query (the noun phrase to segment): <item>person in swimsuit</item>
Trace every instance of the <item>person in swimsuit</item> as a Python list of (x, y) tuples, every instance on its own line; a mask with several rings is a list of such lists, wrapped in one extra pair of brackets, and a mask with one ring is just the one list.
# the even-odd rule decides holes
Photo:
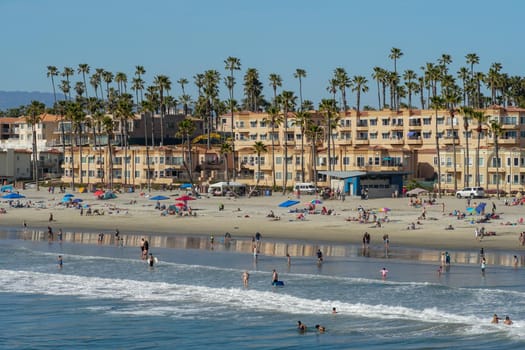
[(493, 324), (498, 324), (500, 319), (497, 315), (498, 314), (494, 314), (491, 322)]
[(513, 322), (512, 321), (509, 316), (506, 316), (504, 322), (502, 322), (506, 325), (512, 325)]
[(59, 255), (58, 258), (58, 268), (60, 268), (60, 270), (63, 266), (63, 260), (61, 255)]
[(315, 328), (320, 332), (318, 333), (324, 333), (326, 329), (325, 327), (318, 324), (316, 326), (315, 324)]
[(386, 279), (388, 271), (384, 266), (380, 271), (381, 275), (383, 279)]
[(307, 328), (307, 326), (300, 321), (297, 321), (297, 329), (301, 332), (305, 332)]
[(273, 270), (272, 279), (272, 283), (274, 283), (278, 282), (278, 274), (274, 268)]
[(242, 275), (242, 278), (244, 287), (248, 287), (249, 278), (249, 274), (248, 271), (244, 271)]
[(318, 264), (322, 263), (323, 261), (323, 255), (320, 249), (318, 249), (316, 255), (317, 253), (317, 255), (318, 261), (317, 259)]
[(153, 267), (155, 259), (151, 253), (149, 254), (148, 263), (150, 267)]

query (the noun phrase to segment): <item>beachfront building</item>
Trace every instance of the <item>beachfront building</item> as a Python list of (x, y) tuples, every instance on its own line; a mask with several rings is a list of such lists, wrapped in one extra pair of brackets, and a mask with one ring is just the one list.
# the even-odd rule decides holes
[[(309, 132), (303, 133), (294, 113), (289, 113), (286, 125), (281, 114), (279, 123), (271, 126), (271, 116), (265, 113), (239, 112), (234, 113), (234, 129), (238, 179), (251, 184), (258, 183), (262, 185), (292, 186), (294, 182), (315, 182), (321, 186), (330, 186), (331, 180), (328, 175), (330, 171), (394, 172), (406, 174), (405, 179), (415, 179), (434, 182), (436, 187), (448, 193), (466, 186), (481, 186), (492, 192), (498, 188), (507, 192), (524, 190), (525, 180), (525, 109), (494, 106), (481, 112), (487, 117), (478, 126), (478, 121), (457, 111), (441, 110), (362, 111), (358, 114), (354, 109), (331, 118), (332, 125), (330, 135), (326, 132), (328, 125), (326, 116), (317, 112), (310, 112), (314, 129), (318, 129), (317, 133)], [(258, 156), (253, 146), (257, 142), (262, 142), (266, 147), (266, 151)], [(230, 119), (223, 116), (222, 121), (224, 130), (231, 133)], [(491, 130), (491, 124), (496, 125), (496, 130)]]
[(31, 152), (26, 150), (7, 149), (5, 150), (0, 150), (0, 184), (9, 183), (13, 183), (19, 180), (31, 179), (31, 156), (32, 156)]
[[(490, 193), (498, 188), (506, 193), (524, 190), (525, 175), (525, 109), (510, 107), (494, 107), (483, 111), (487, 118), (478, 126), (478, 120), (466, 117), (458, 111), (439, 110), (366, 111), (357, 113), (354, 109), (330, 118), (331, 131), (328, 135), (327, 115), (319, 112), (309, 112), (311, 123), (304, 129), (294, 113), (289, 113), (285, 119), (281, 114), (277, 123), (271, 124), (272, 117), (266, 113), (234, 112), (234, 137), (235, 161), (230, 153), (222, 153), (219, 145), (192, 144), (191, 171), (194, 182), (205, 186), (218, 181), (237, 181), (252, 186), (290, 188), (297, 182), (311, 182), (320, 187), (337, 187), (354, 195), (360, 195), (361, 187), (380, 188), (387, 192), (401, 191), (400, 184), (411, 179), (433, 183), (435, 188), (450, 193), (467, 186), (482, 186)], [(144, 146), (134, 146), (128, 149), (128, 162), (124, 163), (126, 148), (113, 145), (113, 182), (128, 185), (143, 185), (150, 181), (155, 184), (176, 184), (190, 181), (183, 163), (183, 158), (189, 168), (190, 160), (187, 151), (180, 143), (176, 146), (149, 147), (151, 166), (149, 173), (145, 168), (146, 151)], [(78, 148), (74, 148), (74, 161), (70, 162), (71, 156), (66, 156), (64, 182), (71, 182), (73, 169), (76, 183), (82, 178), (83, 183), (106, 183), (110, 156), (107, 147), (84, 147), (81, 158)], [(221, 117), (218, 127), (227, 136), (232, 132), (230, 116)], [(355, 179), (341, 184), (346, 174)], [(104, 169), (98, 170), (97, 162), (103, 162)], [(439, 146), (439, 159), (436, 142), (436, 135)]]

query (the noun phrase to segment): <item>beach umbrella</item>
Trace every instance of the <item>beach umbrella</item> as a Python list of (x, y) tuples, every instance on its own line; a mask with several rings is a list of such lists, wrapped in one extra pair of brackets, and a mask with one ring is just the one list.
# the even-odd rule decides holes
[(94, 192), (94, 195), (98, 197), (99, 196), (103, 195), (104, 193), (104, 191), (102, 190), (98, 190)]
[(278, 207), (284, 207), (284, 208), (292, 206), (297, 204), (301, 202), (297, 200), (288, 200), (279, 204)]
[(69, 197), (74, 197), (74, 194), (66, 194), (63, 196), (64, 198)]
[(322, 204), (322, 201), (318, 199), (314, 199), (309, 203), (317, 205), (318, 204)]
[(79, 198), (75, 198), (77, 199), (73, 199), (72, 202), (74, 203), (78, 203), (83, 202), (83, 200)]
[(25, 198), (25, 196), (21, 194), (17, 193), (10, 193), (3, 196), (2, 197), (2, 198), (7, 199), (16, 199)]
[(183, 203), (177, 202), (179, 203), (175, 203), (175, 206), (179, 207), (183, 207), (187, 206)]
[(151, 197), (150, 200), (165, 200), (170, 199), (169, 197), (161, 195), (156, 195), (158, 196)]
[(386, 207), (383, 207), (378, 210), (381, 212), (387, 212), (391, 211), (391, 209)]
[(185, 183), (180, 185), (180, 189), (188, 189), (192, 187), (192, 184), (190, 183)]
[(178, 198), (176, 198), (176, 200), (181, 201), (187, 201), (194, 200), (196, 199), (192, 197), (187, 195), (184, 195)]

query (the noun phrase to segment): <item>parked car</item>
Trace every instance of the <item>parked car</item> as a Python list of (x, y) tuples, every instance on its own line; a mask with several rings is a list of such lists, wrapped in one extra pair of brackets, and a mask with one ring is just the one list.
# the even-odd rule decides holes
[(480, 198), (485, 197), (485, 192), (483, 187), (468, 187), (463, 189), (456, 192), (456, 197), (459, 198)]

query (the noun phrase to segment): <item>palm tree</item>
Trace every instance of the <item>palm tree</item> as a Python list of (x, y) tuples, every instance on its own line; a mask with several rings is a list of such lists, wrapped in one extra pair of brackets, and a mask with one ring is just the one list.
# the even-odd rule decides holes
[(102, 78), (106, 84), (106, 89), (107, 99), (108, 101), (110, 97), (110, 93), (109, 84), (113, 81), (114, 77), (113, 73), (112, 73), (108, 71), (104, 71), (102, 74)]
[(160, 100), (160, 128), (161, 136), (160, 145), (163, 146), (164, 136), (164, 117), (166, 110), (165, 102), (164, 97), (164, 93), (167, 90), (171, 90), (171, 82), (168, 76), (162, 75), (158, 75), (154, 77), (154, 84), (157, 88), (159, 92)]
[(325, 129), (326, 135), (327, 145), (328, 167), (328, 171), (331, 171), (332, 159), (331, 153), (331, 149), (332, 137), (331, 138), (333, 124), (332, 123), (334, 118), (334, 114), (336, 113), (334, 100), (328, 99), (322, 99), (319, 105), (319, 111), (325, 116), (326, 124), (326, 131)]
[(88, 99), (87, 87), (86, 78), (86, 74), (89, 74), (90, 70), (90, 68), (88, 64), (83, 63), (78, 65), (77, 73), (80, 74), (82, 74), (85, 90), (86, 95), (86, 99)]
[(298, 125), (300, 127), (301, 135), (301, 176), (302, 182), (305, 182), (305, 178), (304, 157), (304, 144), (305, 132), (308, 125), (311, 121), (311, 116), (309, 112), (307, 111), (302, 111), (302, 110), (295, 113), (295, 125)]
[(310, 123), (307, 128), (306, 131), (307, 136), (312, 140), (311, 145), (311, 163), (313, 166), (313, 173), (314, 185), (317, 189), (317, 156), (316, 154), (317, 144), (319, 140), (322, 140), (323, 134), (324, 132), (322, 127), (314, 123)]
[(334, 74), (333, 78), (338, 89), (340, 90), (342, 103), (340, 110), (346, 113), (347, 107), (346, 93), (346, 89), (352, 87), (352, 81), (348, 75), (345, 69), (341, 67), (339, 67), (334, 70)]
[(275, 162), (275, 128), (281, 124), (282, 119), (279, 108), (274, 105), (269, 107), (267, 111), (269, 117), (267, 121), (271, 128), (271, 136), (272, 158), (272, 173), (273, 185), (272, 190), (276, 190)]
[(219, 150), (220, 154), (224, 157), (225, 169), (225, 181), (229, 183), (228, 161), (228, 154), (232, 154), (232, 142), (229, 140), (225, 140), (221, 145)]
[(272, 72), (269, 76), (270, 85), (272, 88), (274, 95), (274, 105), (277, 105), (277, 87), (281, 87), (282, 85), (282, 80), (280, 75), (273, 73)]
[(261, 154), (267, 152), (267, 148), (265, 144), (264, 143), (260, 141), (256, 141), (253, 146), (252, 146), (257, 155), (257, 169), (256, 180), (256, 184), (254, 188), (250, 193), (250, 194), (254, 191), (255, 191), (258, 186), (260, 179), (261, 169)]
[(95, 147), (99, 149), (99, 172), (103, 175), (102, 166), (102, 150), (100, 138), (102, 126), (104, 115), (104, 105), (102, 100), (97, 98), (90, 98), (88, 101), (88, 108), (91, 118), (90, 122), (92, 130), (94, 143)]
[[(194, 122), (189, 118), (187, 117), (179, 123), (178, 128), (177, 135), (183, 139), (183, 145), (186, 144), (188, 154), (187, 159), (187, 163), (185, 158), (183, 161), (184, 166), (188, 174), (189, 179), (192, 186), (192, 191), (194, 191), (193, 174), (193, 163), (191, 145), (191, 137), (195, 131), (196, 128)], [(183, 147), (183, 155), (184, 153), (184, 145)]]
[(410, 110), (412, 107), (412, 93), (417, 90), (417, 85), (414, 81), (418, 78), (417, 77), (416, 73), (412, 70), (406, 70), (403, 74), (403, 78), (405, 81), (405, 85), (407, 89), (408, 93), (408, 109)]
[(134, 117), (133, 110), (133, 98), (131, 94), (124, 93), (118, 96), (117, 104), (114, 117), (120, 121), (121, 127), (121, 131), (123, 128), (123, 145), (125, 154), (124, 155), (124, 185), (127, 185), (128, 172), (127, 168), (129, 163), (128, 158), (128, 154), (127, 152), (129, 147), (128, 138), (128, 133), (129, 129), (128, 124), (131, 119), (132, 121)]
[[(403, 56), (403, 52), (398, 48), (392, 47), (390, 53), (389, 58), (393, 60), (394, 64), (394, 74), (397, 78), (397, 60), (401, 58)], [(393, 89), (394, 93), (395, 94), (397, 90), (396, 88), (397, 86), (397, 80), (394, 80), (394, 84)], [(396, 101), (396, 98), (394, 94), (394, 96), (392, 101)], [(397, 110), (398, 106), (396, 106)]]
[(126, 83), (127, 85), (127, 76), (125, 73), (121, 72), (117, 72), (115, 75), (115, 83), (117, 83), (117, 87), (119, 94), (122, 94), (126, 92), (127, 88)]
[(467, 98), (467, 93), (468, 89), (467, 86), (467, 82), (469, 79), (469, 73), (468, 68), (464, 67), (462, 67), (458, 70), (457, 74), (458, 78), (462, 80), (463, 101), (463, 106), (469, 106), (469, 104)]
[[(470, 71), (471, 81), (474, 82), (474, 77), (475, 76), (474, 69), (474, 65), (479, 63), (480, 60), (478, 55), (475, 53), (470, 53), (465, 56), (466, 60), (466, 63), (470, 65)], [(474, 103), (476, 103), (475, 107), (478, 107), (479, 101), (475, 101), (470, 97), (468, 102), (472, 102), (471, 106), (474, 106)]]
[(359, 115), (360, 109), (361, 92), (366, 93), (369, 89), (367, 85), (368, 81), (365, 76), (354, 76), (352, 79), (352, 91), (357, 93), (356, 94), (356, 109), (357, 115)]
[(435, 127), (435, 137), (436, 145), (437, 159), (438, 175), (437, 173), (438, 181), (438, 193), (440, 199), (442, 194), (441, 191), (441, 166), (440, 151), (439, 144), (438, 121), (438, 111), (444, 108), (445, 103), (443, 98), (439, 96), (432, 96), (431, 99), (431, 106), (435, 111), (435, 121), (434, 119)]
[(377, 66), (373, 68), (374, 73), (373, 71), (372, 77), (375, 81), (376, 79), (377, 87), (378, 107), (379, 111), (380, 110), (382, 109), (381, 100), (381, 93), (380, 84), (381, 82), (384, 78), (384, 70), (380, 67)]
[[(69, 78), (74, 75), (74, 69), (69, 67), (64, 67), (64, 68), (61, 75), (65, 77), (67, 82), (67, 85), (70, 86), (70, 80)], [(68, 90), (67, 95), (69, 100), (71, 100), (70, 90)]]
[(140, 113), (140, 109), (141, 99), (140, 101), (139, 98), (139, 90), (140, 92), (141, 98), (142, 100), (142, 92), (144, 88), (144, 81), (141, 77), (137, 76), (132, 78), (132, 82), (131, 89), (136, 92), (135, 93), (135, 99), (136, 109), (138, 113)]
[(453, 144), (453, 155), (454, 163), (453, 161), (454, 183), (454, 194), (458, 190), (457, 185), (457, 162), (456, 145), (456, 141), (457, 137), (456, 133), (454, 119), (455, 121), (455, 106), (461, 102), (461, 96), (459, 92), (459, 88), (456, 87), (456, 89), (452, 89), (448, 91), (444, 98), (444, 103), (448, 106), (449, 110), (449, 114), (451, 121), (452, 132)]
[(501, 163), (499, 156), (499, 139), (503, 134), (503, 129), (501, 124), (498, 120), (494, 119), (490, 120), (488, 124), (489, 130), (492, 134), (494, 141), (495, 148), (496, 168), (496, 188), (498, 201), (500, 198), (500, 194), (499, 187), (500, 179), (499, 170)]
[(80, 185), (84, 184), (83, 183), (82, 166), (82, 153), (83, 135), (84, 125), (86, 118), (86, 114), (81, 104), (78, 100), (70, 103), (68, 113), (67, 115), (72, 125), (72, 131), (76, 134), (77, 144), (79, 148), (79, 173)]
[(470, 166), (469, 141), (469, 121), (472, 117), (474, 110), (470, 107), (464, 106), (460, 108), (460, 113), (463, 114), (463, 126), (465, 134), (465, 145), (466, 149), (465, 154), (465, 158), (463, 162), (463, 166), (465, 170), (465, 187), (469, 187), (470, 179), (470, 172), (469, 174)]
[(35, 182), (37, 191), (39, 191), (38, 163), (37, 140), (36, 129), (37, 125), (41, 122), (43, 114), (45, 110), (45, 105), (41, 102), (33, 100), (27, 108), (27, 114), (28, 114), (25, 118), (26, 123), (30, 125), (32, 130), (32, 145), (33, 167), (33, 179)]
[(281, 93), (279, 97), (279, 101), (283, 111), (284, 119), (284, 154), (283, 171), (284, 175), (283, 182), (283, 195), (286, 194), (286, 190), (288, 174), (288, 113), (293, 110), (296, 103), (297, 98), (292, 91), (286, 91), (286, 90)]
[(482, 111), (474, 111), (472, 114), (472, 118), (477, 121), (477, 128), (476, 128), (478, 135), (477, 145), (476, 152), (476, 178), (475, 182), (478, 187), (480, 186), (480, 168), (479, 164), (480, 158), (480, 146), (483, 129), (482, 128), (483, 124), (487, 122), (488, 118), (487, 114), (486, 116)]
[(298, 68), (297, 68), (294, 74), (294, 78), (295, 78), (299, 80), (299, 87), (300, 103), (301, 109), (302, 107), (303, 98), (302, 95), (302, 78), (305, 78), (307, 75), (306, 71), (304, 69)]
[(114, 127), (115, 127), (114, 123), (113, 118), (107, 115), (103, 119), (102, 126), (103, 124), (103, 129), (107, 137), (109, 155), (108, 156), (109, 160), (108, 165), (108, 170), (109, 174), (108, 176), (109, 184), (109, 188), (113, 190), (113, 145)]
[[(53, 91), (54, 99), (54, 105), (55, 111), (58, 106), (57, 107), (56, 89), (54, 81), (54, 77), (58, 76), (59, 74), (57, 67), (53, 66), (47, 66), (47, 77), (50, 77), (52, 82)], [(65, 148), (65, 143), (64, 141), (65, 137), (65, 133), (63, 119), (62, 117), (61, 126), (62, 148), (62, 156), (64, 156), (66, 151)]]
[[(151, 192), (151, 171), (150, 166), (151, 164), (149, 155), (149, 151), (147, 131), (147, 114), (150, 113), (151, 123), (151, 128), (153, 129), (153, 120), (155, 111), (157, 107), (157, 101), (154, 93), (152, 96), (148, 92), (146, 95), (146, 100), (142, 101), (142, 108), (140, 108), (146, 112), (146, 114), (144, 117), (144, 131), (146, 151), (147, 177), (148, 192)], [(154, 141), (152, 137), (152, 146), (154, 145)], [(153, 130), (152, 134), (153, 137)], [(179, 127), (180, 130), (180, 124)]]
[(218, 100), (219, 91), (220, 73), (215, 70), (207, 70), (204, 74), (204, 92), (206, 111), (205, 118), (207, 118), (207, 149), (211, 149), (211, 133), (213, 129), (213, 125), (214, 109), (216, 118), (219, 114), (214, 108), (216, 100)]

